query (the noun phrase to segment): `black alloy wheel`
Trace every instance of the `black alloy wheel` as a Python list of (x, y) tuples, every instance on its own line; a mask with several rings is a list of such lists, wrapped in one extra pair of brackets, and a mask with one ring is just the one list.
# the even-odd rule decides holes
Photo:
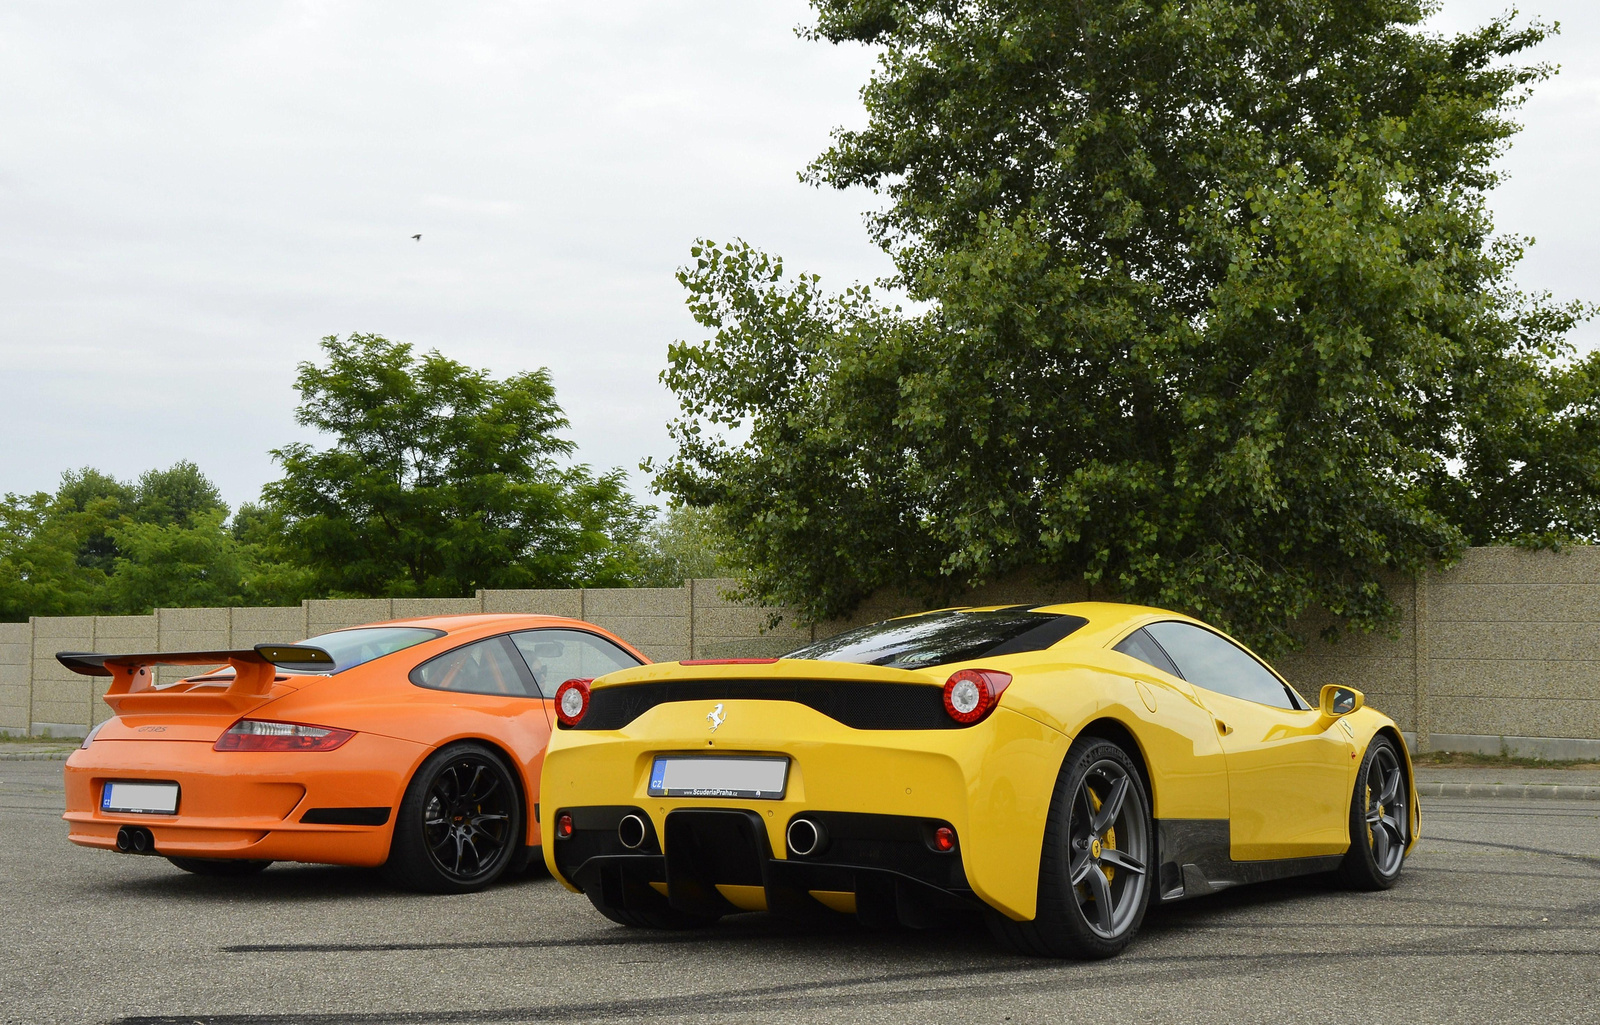
[(481, 743), (458, 743), (437, 752), (414, 775), (401, 804), (385, 873), (393, 883), (412, 889), (444, 893), (472, 892), (493, 883), (520, 857), (523, 840), (522, 798), (511, 770), (499, 754)]
[(1040, 868), (1038, 905), (1034, 920), (1019, 923), (994, 912), (988, 916), (994, 934), (1019, 952), (1031, 955), (1088, 959), (1114, 956), (1131, 943), (1141, 924), (1151, 896), (1149, 866), (1153, 859), (1153, 832), (1147, 790), (1137, 763), (1118, 744), (1096, 737), (1080, 737), (1072, 746), (1063, 765), (1047, 822)]
[(203, 858), (169, 857), (167, 860), (176, 867), (186, 872), (203, 876), (216, 877), (244, 877), (257, 874), (271, 865), (273, 861), (267, 860), (216, 859)]
[(1410, 787), (1399, 752), (1390, 738), (1380, 735), (1373, 740), (1362, 763), (1352, 795), (1350, 818), (1351, 845), (1340, 868), (1340, 874), (1348, 885), (1355, 889), (1378, 890), (1392, 887), (1400, 875), (1410, 835)]

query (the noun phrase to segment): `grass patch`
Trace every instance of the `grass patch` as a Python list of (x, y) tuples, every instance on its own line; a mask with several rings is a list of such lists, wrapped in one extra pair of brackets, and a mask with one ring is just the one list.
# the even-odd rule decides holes
[(1418, 765), (1441, 767), (1551, 768), (1558, 769), (1600, 769), (1600, 762), (1582, 759), (1574, 760), (1545, 759), (1497, 754), (1493, 755), (1467, 752), (1427, 752), (1413, 755), (1413, 762)]
[(13, 744), (22, 744), (36, 746), (46, 745), (50, 746), (75, 747), (82, 743), (81, 738), (71, 737), (53, 737), (47, 734), (28, 736), (24, 735), (0, 734), (0, 745)]

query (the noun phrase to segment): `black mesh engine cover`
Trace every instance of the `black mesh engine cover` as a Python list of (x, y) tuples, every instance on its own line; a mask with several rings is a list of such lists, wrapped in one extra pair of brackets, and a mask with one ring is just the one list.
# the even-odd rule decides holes
[(603, 687), (593, 690), (585, 716), (572, 730), (615, 730), (624, 728), (654, 706), (671, 702), (745, 700), (787, 701), (803, 704), (851, 728), (865, 730), (936, 730), (965, 728), (946, 713), (943, 706), (943, 689), (940, 685), (782, 679), (778, 680), (690, 680)]

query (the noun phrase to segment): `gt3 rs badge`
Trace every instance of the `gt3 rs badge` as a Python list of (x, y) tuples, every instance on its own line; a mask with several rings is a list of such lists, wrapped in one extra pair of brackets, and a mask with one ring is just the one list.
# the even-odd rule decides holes
[(724, 704), (718, 703), (706, 717), (710, 723), (709, 732), (715, 732), (725, 721), (726, 717), (724, 711)]

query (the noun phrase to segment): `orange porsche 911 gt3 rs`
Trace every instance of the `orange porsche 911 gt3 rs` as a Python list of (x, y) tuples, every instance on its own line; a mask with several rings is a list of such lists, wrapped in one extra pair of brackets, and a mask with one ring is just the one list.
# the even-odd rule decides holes
[[(232, 651), (123, 654), (59, 653), (58, 660), (80, 674), (112, 677), (105, 699), (115, 714), (92, 732), (66, 763), (67, 819), (72, 843), (109, 850), (164, 856), (181, 869), (207, 875), (246, 875), (279, 860), (380, 867), (397, 885), (446, 893), (478, 889), (537, 858), (541, 837), (536, 811), (540, 773), (552, 718), (550, 701), (561, 682), (599, 676), (648, 661), (616, 636), (582, 621), (534, 615), (465, 615), (403, 620), (327, 633), (302, 642)], [(160, 664), (217, 667), (171, 685), (156, 685), (150, 668)]]

